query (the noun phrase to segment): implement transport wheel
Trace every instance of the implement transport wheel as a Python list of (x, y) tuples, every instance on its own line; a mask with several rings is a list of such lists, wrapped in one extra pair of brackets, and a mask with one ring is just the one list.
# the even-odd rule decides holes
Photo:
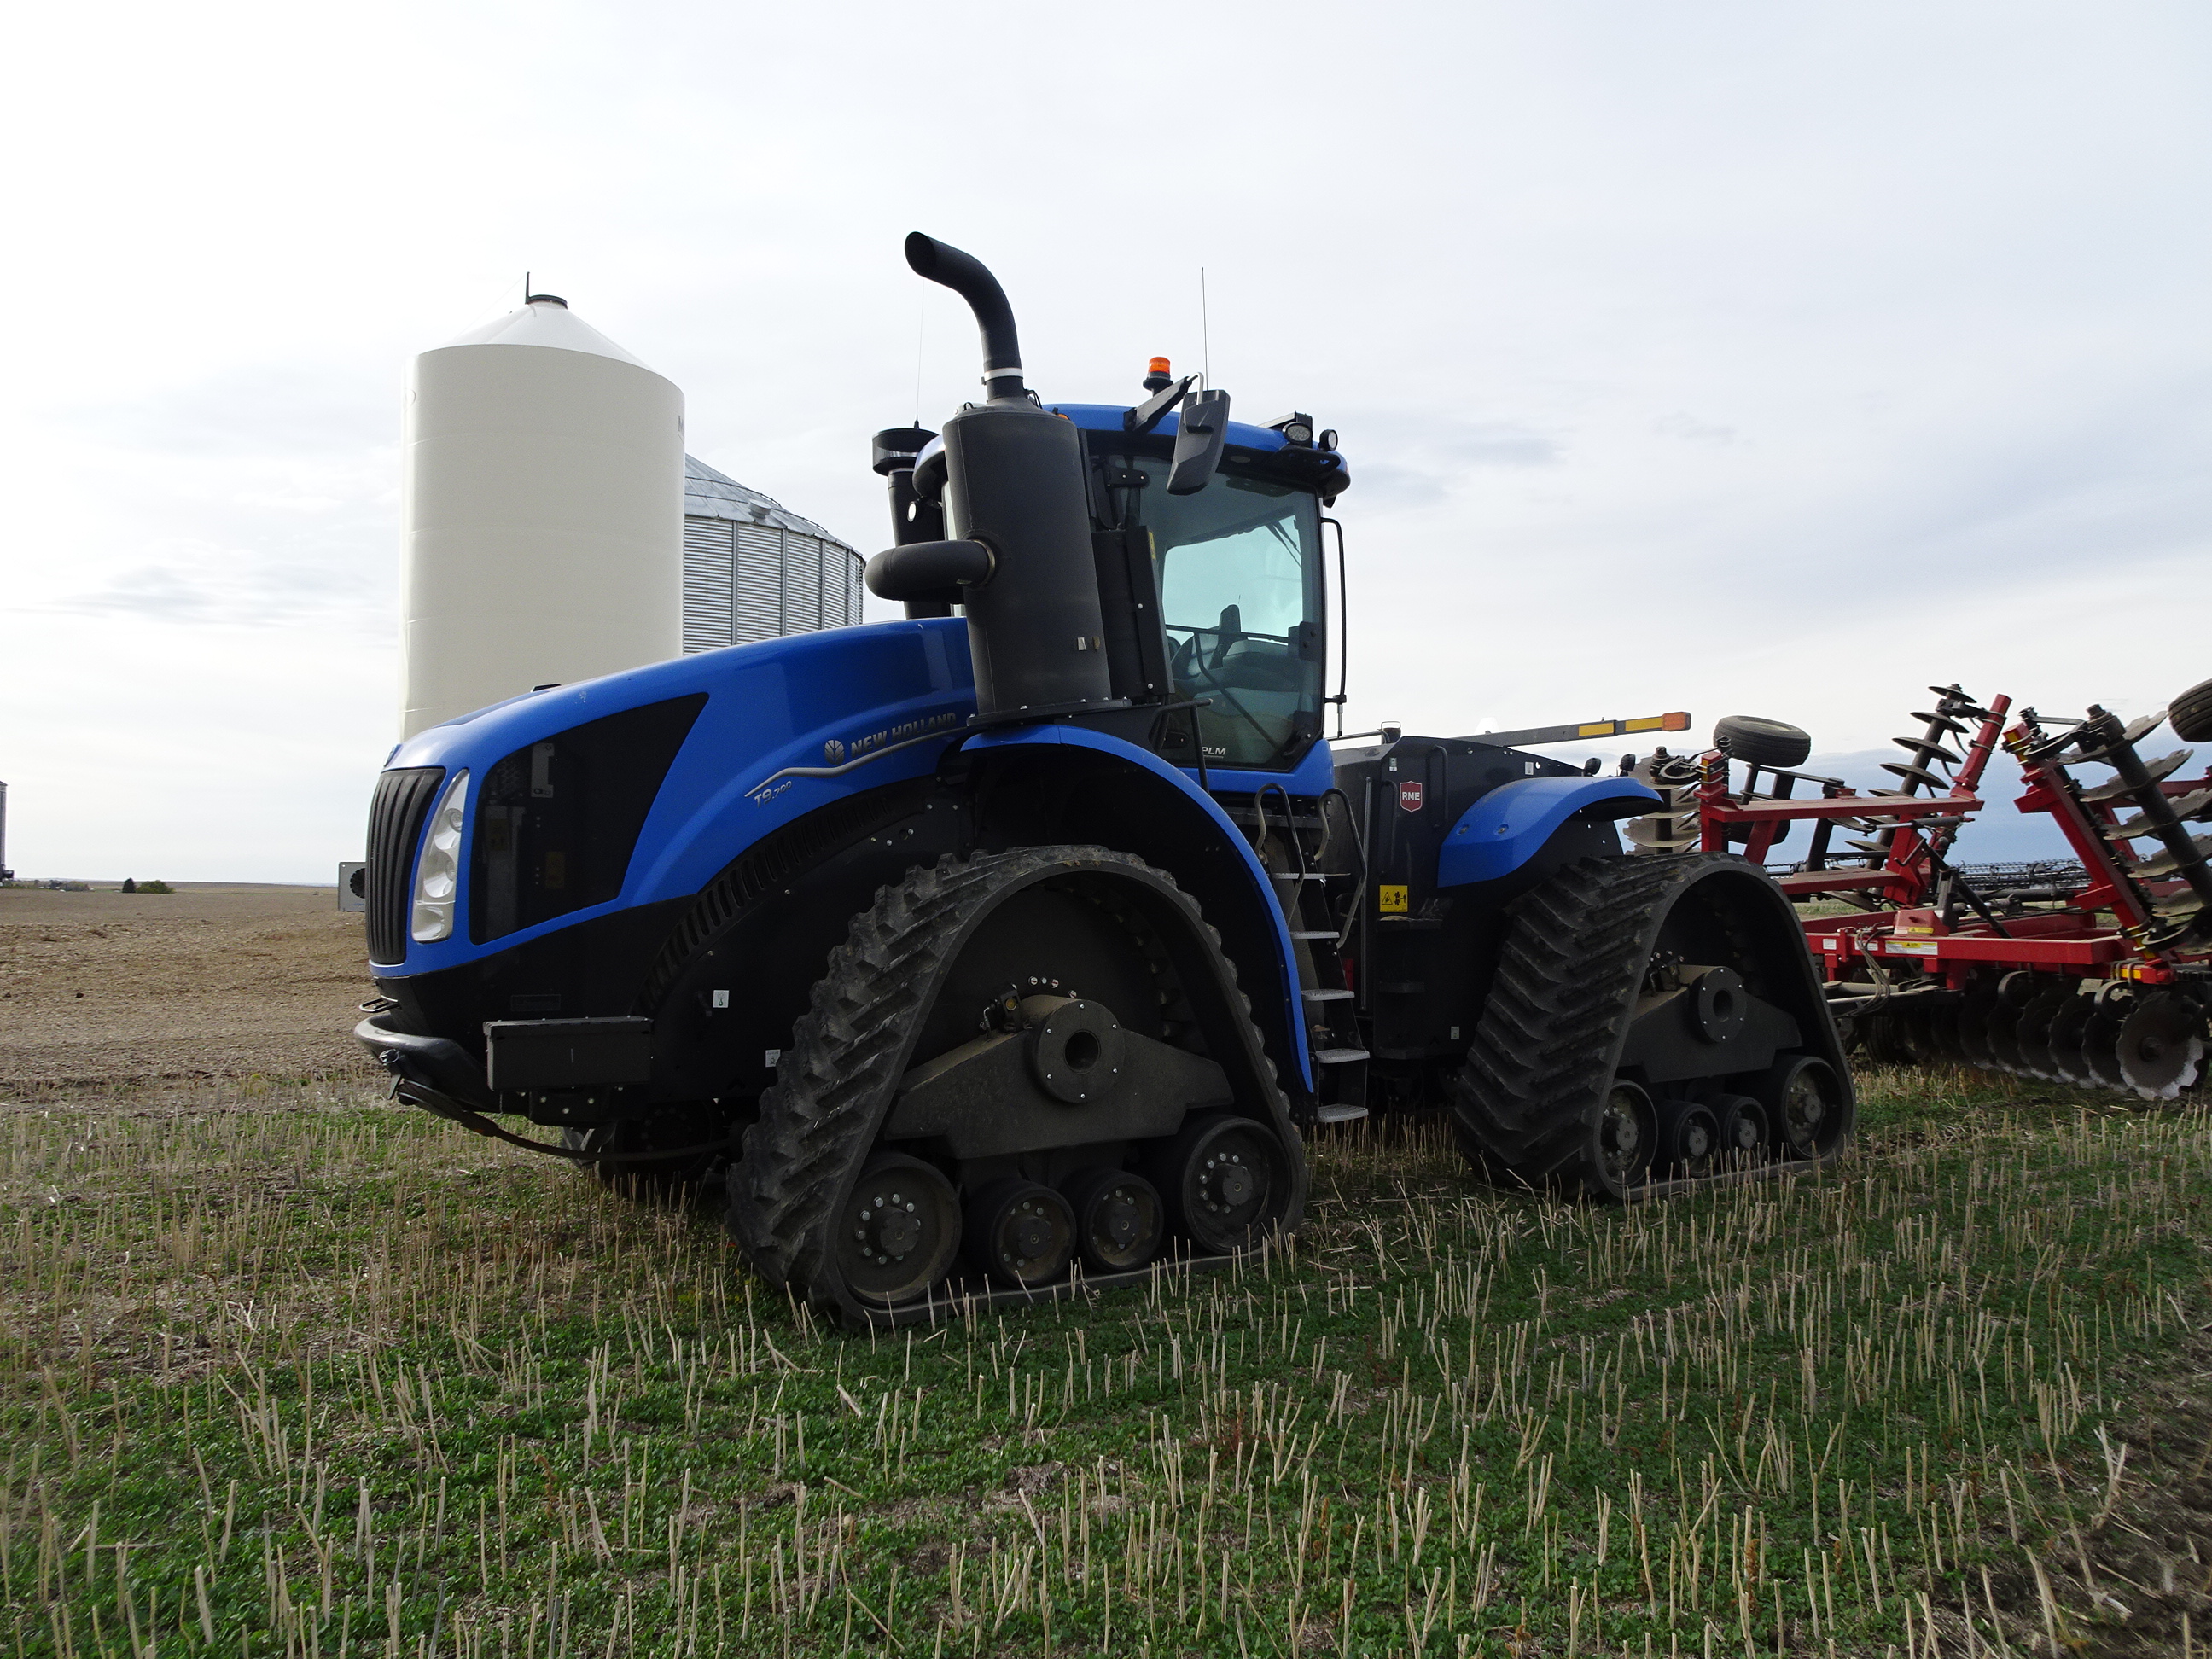
[(1751, 715), (1729, 715), (1717, 720), (1712, 732), (1714, 746), (1737, 761), (1764, 767), (1794, 768), (1802, 763), (1810, 755), (1812, 739), (1805, 731), (1786, 722)]
[[(1831, 1132), (1814, 1155), (1825, 1157), (1840, 1147), (1851, 1123), (1851, 1099), (1832, 1018), (1789, 900), (1762, 870), (1727, 855), (1655, 855), (1583, 860), (1529, 889), (1508, 907), (1506, 935), (1473, 1039), (1450, 1089), (1455, 1137), (1469, 1163), (1492, 1183), (1601, 1200), (1625, 1200), (1685, 1156), (1662, 1129), (1680, 1122), (1655, 1096), (1692, 1103), (1723, 1094), (1750, 1094), (1779, 1058), (1819, 1060), (1833, 1085)], [(1700, 1105), (1705, 1149), (1687, 1157), (1693, 1168), (1711, 1163), (1720, 1129), (1712, 1112)]]
[[(855, 1326), (932, 1318), (960, 1296), (1035, 1287), (1064, 1277), (1077, 1250), (1101, 1272), (1066, 1191), (1079, 1173), (1157, 1168), (1198, 1122), (1225, 1109), (1240, 1127), (1237, 1156), (1264, 1177), (1233, 1221), (1203, 1211), (1182, 1233), (1182, 1248), (1200, 1255), (1245, 1248), (1301, 1221), (1307, 1180), (1304, 1156), (1265, 1045), (1214, 932), (1171, 878), (1138, 859), (1098, 847), (1054, 845), (942, 860), (880, 890), (830, 956), (728, 1179), (730, 1227), (757, 1272)], [(1135, 1267), (1170, 1244), (1179, 1219), (1164, 1188), (1131, 1224), (1095, 1216), (1092, 1230)]]
[(2166, 714), (2175, 735), (2186, 743), (2212, 742), (2212, 679), (2196, 684), (2172, 701)]

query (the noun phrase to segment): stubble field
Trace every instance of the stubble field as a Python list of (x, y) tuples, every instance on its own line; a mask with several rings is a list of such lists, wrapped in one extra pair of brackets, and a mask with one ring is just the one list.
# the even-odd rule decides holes
[(118, 1088), (18, 1081), (1, 1097), (0, 1641), (18, 1655), (552, 1659), (775, 1654), (2002, 1654), (2194, 1651), (2212, 1583), (2212, 1416), (2206, 1401), (2211, 1124), (2197, 1110), (2136, 1114), (2112, 1098), (1941, 1072), (1869, 1077), (1862, 1151), (1837, 1172), (1621, 1210), (1565, 1207), (1475, 1187), (1432, 1130), (1318, 1144), (1312, 1221), (1291, 1248), (1223, 1273), (1160, 1273), (1151, 1288), (872, 1339), (820, 1327), (749, 1277), (709, 1210), (643, 1207), (568, 1170), (397, 1107), (347, 1074), (285, 1081), (251, 1073)]

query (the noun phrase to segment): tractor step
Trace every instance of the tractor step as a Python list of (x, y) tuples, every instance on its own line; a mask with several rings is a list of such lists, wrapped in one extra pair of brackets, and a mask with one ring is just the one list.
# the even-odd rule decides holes
[(1288, 936), (1294, 941), (1335, 940), (1340, 936), (1335, 930), (1312, 931), (1303, 931), (1292, 930)]
[(1304, 1000), (1310, 1003), (1328, 1002), (1351, 1000), (1354, 994), (1349, 989), (1302, 989), (1301, 994)]
[(1325, 1103), (1318, 1107), (1315, 1121), (1322, 1125), (1346, 1123), (1365, 1120), (1370, 1115), (1369, 1109), (1364, 1106), (1329, 1104)]
[(1341, 1065), (1367, 1060), (1370, 1052), (1363, 1048), (1344, 1048), (1315, 1050), (1311, 1055), (1316, 1063), (1326, 1066)]

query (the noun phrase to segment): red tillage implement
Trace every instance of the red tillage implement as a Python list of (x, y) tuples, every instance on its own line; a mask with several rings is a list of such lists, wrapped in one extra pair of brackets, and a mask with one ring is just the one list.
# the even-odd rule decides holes
[[(2191, 836), (2184, 820), (2212, 817), (2212, 775), (2178, 779), (2190, 750), (2146, 760), (2136, 746), (2167, 719), (2166, 710), (2128, 724), (2094, 705), (2081, 721), (2046, 720), (2026, 708), (2007, 729), (2008, 698), (1981, 707), (1954, 685), (1942, 689), (1919, 737), (1897, 738), (1911, 762), (1889, 766), (1904, 787), (1860, 793), (1836, 780), (1759, 764), (1719, 749), (1675, 771), (1677, 812), (1694, 798), (1698, 844), (1708, 852), (1735, 846), (1762, 864), (1801, 821), (1810, 826), (1810, 847), (1799, 868), (1778, 878), (1796, 902), (1850, 908), (1802, 919), (1808, 947), (1823, 970), (1833, 1008), (1871, 1059), (1899, 1064), (1942, 1059), (2166, 1100), (2197, 1083), (2212, 994), (2212, 836)], [(2017, 809), (2051, 815), (2081, 863), (2083, 877), (2058, 887), (1979, 887), (1947, 860), (1961, 826), (1983, 807), (1979, 783), (2001, 736), (2027, 784)], [(2199, 742), (2212, 735), (2202, 686), (2177, 699), (2172, 712), (2179, 734)], [(1730, 792), (1730, 759), (1748, 766), (1741, 792)], [(1838, 826), (1854, 833), (1839, 852), (1832, 842)], [(1817, 786), (1819, 796), (1796, 797), (1798, 784)], [(2110, 775), (2085, 779), (2075, 774), (2095, 766)], [(1662, 830), (1637, 838), (1657, 845)]]

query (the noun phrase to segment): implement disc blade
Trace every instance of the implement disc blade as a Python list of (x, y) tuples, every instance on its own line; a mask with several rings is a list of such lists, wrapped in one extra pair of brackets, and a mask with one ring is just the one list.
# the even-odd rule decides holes
[(2014, 1030), (2023, 1072), (2045, 1079), (2058, 1079), (2062, 1075), (2054, 1063), (2051, 1038), (2054, 1020), (2075, 998), (2069, 984), (2055, 983), (2039, 993), (2021, 1014)]
[(2123, 1080), (2145, 1100), (2172, 1100), (2196, 1081), (2204, 1051), (2203, 1011), (2192, 1000), (2167, 992), (2140, 997), (2119, 1027), (2116, 1059)]
[(2021, 1018), (2039, 990), (2033, 973), (2021, 970), (2006, 974), (1998, 984), (1997, 1006), (1989, 1015), (1985, 1030), (1991, 1066), (2016, 1073), (2029, 1074), (2020, 1048)]
[(1969, 990), (1960, 1006), (1954, 1030), (1960, 1056), (1967, 1064), (1989, 1068), (1996, 1064), (1990, 1045), (1989, 1028), (1991, 1017), (2002, 1011), (1994, 982), (1983, 982)]
[(2131, 1092), (2131, 1088), (2120, 1071), (2118, 1052), (2120, 1031), (2134, 1002), (2131, 995), (2095, 997), (2094, 1011), (2083, 1027), (2082, 1052), (2086, 1069), (2098, 1085), (2124, 1092)]
[(2098, 1086), (2098, 1079), (2089, 1068), (2083, 1050), (2083, 1040), (2096, 1005), (2093, 997), (2075, 994), (2069, 998), (2051, 1020), (2048, 1038), (2053, 1072), (2063, 1080), (2082, 1086)]

